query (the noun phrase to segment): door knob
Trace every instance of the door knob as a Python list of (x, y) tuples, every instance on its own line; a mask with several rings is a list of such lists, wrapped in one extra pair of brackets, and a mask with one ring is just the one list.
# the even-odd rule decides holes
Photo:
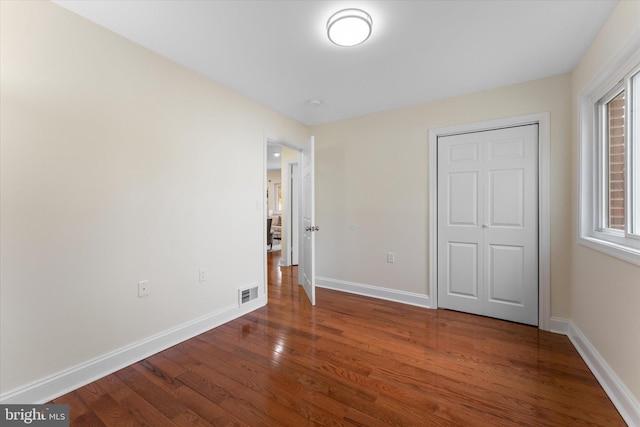
[(487, 223), (483, 224), (483, 228), (488, 228), (489, 226), (489, 224), (485, 224)]

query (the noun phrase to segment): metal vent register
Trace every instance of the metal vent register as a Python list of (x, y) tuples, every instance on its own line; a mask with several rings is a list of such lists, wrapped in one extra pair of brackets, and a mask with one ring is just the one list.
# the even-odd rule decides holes
[(251, 285), (251, 287), (243, 288), (239, 289), (238, 291), (239, 305), (243, 305), (258, 298), (258, 285)]

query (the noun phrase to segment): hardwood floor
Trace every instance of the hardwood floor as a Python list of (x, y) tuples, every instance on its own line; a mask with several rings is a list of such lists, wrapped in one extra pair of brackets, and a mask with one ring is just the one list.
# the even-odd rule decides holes
[(430, 310), (317, 288), (317, 306), (311, 308), (301, 287), (296, 285), (297, 268), (278, 268), (279, 252), (269, 253), (269, 305), (182, 343), (59, 398), (54, 403), (70, 403), (71, 426), (229, 426), (294, 426), (319, 425), (376, 426), (507, 426), (514, 425), (543, 426), (624, 425), (623, 420), (567, 338), (527, 326), (444, 310)]

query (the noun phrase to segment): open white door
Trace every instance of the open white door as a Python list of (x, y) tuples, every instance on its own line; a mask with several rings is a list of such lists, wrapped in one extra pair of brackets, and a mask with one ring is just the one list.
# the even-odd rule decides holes
[(301, 262), (299, 266), (299, 283), (303, 286), (308, 297), (312, 305), (315, 305), (315, 238), (314, 234), (319, 228), (315, 225), (314, 198), (314, 137), (312, 136), (307, 143), (302, 152), (302, 193), (301, 197), (302, 215), (302, 242), (300, 246), (301, 252)]

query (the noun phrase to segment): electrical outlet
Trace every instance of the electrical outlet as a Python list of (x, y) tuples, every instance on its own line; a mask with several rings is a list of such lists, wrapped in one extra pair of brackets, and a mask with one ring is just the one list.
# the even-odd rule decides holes
[(143, 281), (139, 281), (138, 284), (138, 297), (144, 297), (149, 296), (149, 280), (145, 280)]
[(207, 280), (207, 270), (206, 268), (202, 268), (200, 269), (199, 270), (199, 282), (203, 282)]
[(394, 263), (396, 262), (395, 253), (391, 252), (388, 252), (387, 255), (387, 262), (390, 263)]

